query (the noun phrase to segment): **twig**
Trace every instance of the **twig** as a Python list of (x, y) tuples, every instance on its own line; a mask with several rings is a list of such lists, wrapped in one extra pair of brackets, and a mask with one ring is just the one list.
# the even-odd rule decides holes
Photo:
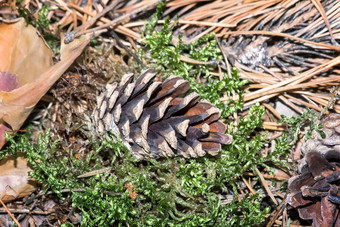
[(112, 2), (111, 3), (111, 4), (106, 7), (105, 8), (103, 11), (97, 14), (91, 19), (89, 20), (85, 23), (73, 31), (76, 33), (82, 30), (82, 29), (86, 29), (94, 24), (96, 20), (103, 16), (108, 12), (114, 9), (120, 2), (121, 1), (117, 0)]
[(245, 184), (249, 190), (252, 195), (256, 194), (252, 187), (250, 183), (248, 183), (246, 179), (242, 176), (241, 177), (242, 179)]
[(1, 198), (0, 201), (0, 202), (4, 208), (13, 220), (18, 226), (19, 227), (21, 227), (20, 223), (18, 221), (14, 216), (11, 211), (10, 211), (2, 200)]
[(287, 201), (286, 203), (287, 192), (284, 197), (284, 198), (280, 204), (276, 209), (275, 213), (271, 218), (267, 225), (265, 226), (267, 227), (271, 227), (274, 223), (275, 221), (284, 209), (286, 205)]
[(108, 28), (115, 25), (119, 23), (123, 20), (131, 16), (132, 15), (140, 12), (143, 11), (148, 8), (158, 4), (161, 1), (157, 0), (155, 0), (150, 3), (144, 6), (137, 9), (133, 10), (132, 11), (121, 16), (113, 20), (108, 23), (102, 25), (92, 29), (87, 30), (82, 32), (78, 32), (76, 35), (76, 37), (87, 33), (91, 33), (97, 31), (97, 30), (101, 30), (105, 28)]
[[(48, 211), (37, 210), (23, 209), (16, 209), (8, 208), (8, 209), (11, 213), (20, 214), (29, 214), (44, 215), (48, 215), (55, 212), (55, 211), (52, 210)], [(1, 209), (0, 207), (0, 214), (3, 214), (8, 213), (6, 209)]]
[[(302, 225), (290, 224), (289, 227), (310, 227), (310, 225)], [(276, 221), (274, 222), (280, 226), (282, 226), (283, 222), (282, 224), (282, 221), (278, 220), (274, 220)]]
[[(201, 26), (206, 26), (223, 27), (227, 27), (227, 28), (231, 27), (235, 27), (237, 25), (233, 24), (217, 23), (202, 21), (195, 21), (181, 20), (177, 20), (176, 23), (181, 24), (185, 24)], [(124, 25), (124, 27), (133, 27), (142, 26), (147, 22), (145, 21), (140, 21), (136, 22), (131, 22)], [(165, 22), (165, 20), (159, 20), (158, 19), (157, 24), (164, 24)], [(175, 21), (171, 20), (170, 23), (175, 23)]]
[(110, 32), (110, 33), (112, 37), (116, 40), (118, 45), (125, 49), (130, 55), (131, 56), (144, 68), (145, 67), (141, 60), (137, 57), (137, 55), (133, 53), (130, 49), (123, 44), (117, 35), (112, 29)]

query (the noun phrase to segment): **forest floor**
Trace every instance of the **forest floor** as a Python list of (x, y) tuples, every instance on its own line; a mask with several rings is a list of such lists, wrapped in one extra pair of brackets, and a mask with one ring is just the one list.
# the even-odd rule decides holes
[[(31, 186), (7, 200), (1, 195), (0, 201), (7, 201), (0, 208), (0, 226), (221, 226), (311, 226), (311, 220), (301, 220), (296, 209), (289, 205), (288, 179), (298, 174), (298, 163), (304, 157), (301, 149), (313, 135), (313, 131), (320, 131), (324, 115), (339, 113), (340, 52), (340, 3), (334, 0), (314, 1), (235, 0), (215, 1), (189, 0), (116, 0), (78, 0), (66, 1), (14, 0), (0, 3), (0, 20), (9, 23), (21, 17), (39, 32), (51, 49), (54, 65), (65, 62), (64, 52), (75, 59), (60, 77), (35, 106), (20, 130), (7, 136), (8, 141), (0, 152), (0, 175), (5, 175), (5, 160), (13, 155), (21, 157), (29, 165), (24, 186)], [(220, 118), (227, 126), (227, 133), (233, 136), (233, 143), (223, 146), (218, 155), (190, 158), (183, 157), (137, 160), (120, 140), (116, 141), (109, 136), (101, 138), (97, 135), (93, 115), (97, 98), (106, 88), (107, 83), (120, 82), (124, 74), (133, 73), (136, 78), (146, 68), (154, 68), (159, 82), (173, 75), (181, 76), (190, 83), (190, 90), (220, 109)], [(30, 66), (43, 61), (34, 53), (28, 56)], [(63, 48), (66, 42), (75, 45), (75, 50)]]

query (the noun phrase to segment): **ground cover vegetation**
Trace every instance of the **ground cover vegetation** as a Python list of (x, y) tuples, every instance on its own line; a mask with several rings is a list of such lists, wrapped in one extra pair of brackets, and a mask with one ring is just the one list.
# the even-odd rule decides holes
[[(321, 132), (322, 124), (317, 124), (321, 116), (317, 111), (306, 108), (300, 116), (284, 117), (276, 123), (285, 129), (277, 135), (267, 131), (263, 123), (268, 113), (265, 107), (259, 103), (245, 107), (244, 97), (246, 88), (252, 81), (240, 77), (238, 69), (230, 66), (229, 70), (221, 70), (227, 61), (215, 32), (208, 33), (191, 42), (183, 42), (183, 35), (177, 33), (180, 18), (173, 20), (166, 17), (166, 1), (153, 8), (144, 25), (135, 55), (131, 56), (126, 49), (119, 45), (119, 39), (114, 39), (105, 33), (100, 37), (94, 37), (83, 57), (76, 62), (54, 86), (48, 95), (55, 97), (52, 107), (42, 101), (33, 114), (36, 118), (26, 124), (24, 130), (14, 135), (5, 134), (9, 142), (0, 152), (1, 158), (11, 155), (17, 156), (19, 151), (27, 154), (27, 160), (34, 170), (28, 174), (38, 181), (40, 185), (34, 195), (37, 201), (53, 200), (60, 207), (54, 209), (54, 214), (46, 218), (44, 222), (57, 223), (64, 227), (69, 226), (255, 226), (274, 221), (276, 210), (286, 203), (284, 195), (287, 190), (287, 182), (275, 177), (279, 169), (291, 174), (295, 167), (292, 161), (295, 146), (304, 135), (304, 141), (310, 138), (313, 130)], [(216, 157), (206, 156), (195, 159), (186, 159), (182, 157), (140, 161), (133, 157), (120, 140), (115, 141), (107, 134), (103, 140), (97, 137), (91, 116), (95, 105), (95, 97), (104, 89), (107, 82), (118, 81), (125, 72), (140, 72), (147, 67), (153, 67), (158, 72), (160, 81), (172, 75), (178, 75), (190, 82), (190, 92), (197, 92), (203, 100), (207, 100), (220, 109), (222, 120), (228, 125), (227, 132), (233, 136), (233, 143), (222, 147), (222, 151)], [(18, 12), (26, 21), (42, 31), (48, 43), (55, 47), (56, 37), (48, 34), (48, 24), (57, 19), (48, 20), (47, 15), (54, 7), (43, 7), (39, 9), (37, 19), (31, 20), (32, 13), (21, 6), (21, 2), (17, 2)], [(270, 184), (264, 180), (263, 175), (272, 179)], [(77, 108), (84, 100), (88, 103), (81, 108)], [(164, 23), (158, 22), (165, 18)], [(60, 221), (57, 217), (64, 217)], [(183, 56), (192, 60), (183, 59)], [(278, 190), (277, 194), (272, 192)]]

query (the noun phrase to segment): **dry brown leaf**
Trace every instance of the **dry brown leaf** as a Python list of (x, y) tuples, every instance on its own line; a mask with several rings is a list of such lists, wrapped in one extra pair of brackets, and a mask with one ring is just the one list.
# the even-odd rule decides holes
[(81, 53), (90, 40), (90, 35), (82, 37), (66, 45), (63, 44), (61, 54), (61, 61), (52, 66), (52, 52), (48, 47), (43, 39), (37, 33), (35, 29), (31, 26), (26, 26), (24, 20), (22, 19), (15, 23), (4, 23), (0, 24), (0, 59), (0, 72), (7, 72), (18, 77), (20, 87), (10, 91), (0, 91), (0, 150), (5, 143), (4, 132), (6, 130), (13, 132), (18, 131), (36, 104), (54, 83), (66, 70)]
[(52, 64), (52, 57), (53, 53), (41, 37), (39, 37), (34, 27), (25, 25), (25, 21), (23, 19), (15, 23), (0, 23), (0, 52), (2, 53), (0, 57), (0, 72), (7, 72), (17, 75), (21, 86), (37, 79), (37, 75), (39, 75), (48, 69)]
[(29, 179), (28, 172), (31, 171), (31, 168), (27, 166), (27, 161), (23, 154), (19, 153), (17, 160), (12, 156), (8, 156), (0, 161), (0, 199), (4, 201), (4, 202), (8, 202), (18, 198), (26, 196), (30, 194), (34, 191), (36, 187), (36, 183), (32, 180)]

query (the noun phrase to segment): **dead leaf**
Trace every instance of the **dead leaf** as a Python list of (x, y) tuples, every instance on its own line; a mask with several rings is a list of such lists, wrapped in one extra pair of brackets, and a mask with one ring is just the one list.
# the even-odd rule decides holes
[(13, 90), (19, 87), (20, 87), (19, 80), (18, 82), (18, 77), (7, 72), (0, 72), (0, 91), (4, 91), (8, 92)]
[(0, 161), (0, 199), (4, 201), (4, 202), (8, 202), (18, 198), (26, 196), (30, 194), (35, 190), (36, 186), (35, 182), (29, 178), (28, 173), (30, 171), (32, 171), (30, 167), (28, 167), (26, 158), (23, 153), (19, 153), (17, 160), (12, 156), (8, 156)]
[[(81, 53), (90, 40), (90, 35), (85, 36), (66, 45), (62, 44), (61, 61), (52, 66), (52, 52), (43, 39), (31, 25), (26, 26), (24, 20), (22, 19), (14, 23), (0, 23), (0, 72), (4, 72), (16, 75), (19, 82), (20, 87), (10, 91), (0, 90), (0, 150), (5, 143), (4, 132), (6, 130), (13, 132), (18, 131), (34, 107), (40, 99)], [(61, 43), (64, 43), (62, 39)]]
[(0, 57), (0, 72), (8, 72), (17, 75), (21, 86), (25, 84), (33, 81), (38, 78), (38, 76), (48, 69), (52, 64), (52, 57), (53, 53), (44, 41), (37, 33), (36, 29), (32, 26), (26, 26), (24, 19), (22, 19), (15, 23), (0, 23), (0, 53), (2, 53)]

